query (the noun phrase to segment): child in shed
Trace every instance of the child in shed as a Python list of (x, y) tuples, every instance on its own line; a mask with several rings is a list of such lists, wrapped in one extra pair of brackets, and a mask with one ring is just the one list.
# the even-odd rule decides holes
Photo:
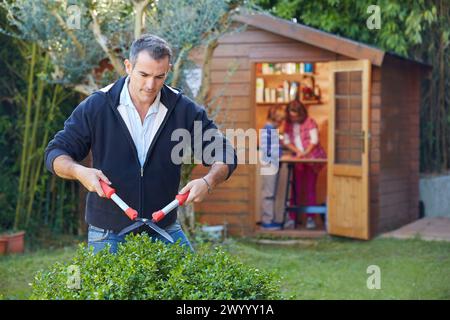
[(285, 111), (284, 107), (278, 106), (271, 106), (268, 112), (266, 123), (263, 129), (261, 137), (260, 149), (262, 153), (262, 159), (264, 163), (268, 163), (276, 161), (276, 170), (271, 174), (262, 175), (262, 190), (261, 194), (262, 198), (262, 221), (261, 228), (268, 230), (274, 230), (281, 229), (281, 223), (275, 221), (275, 202), (279, 177), (278, 162), (282, 152), (282, 148), (280, 138), (283, 135), (280, 135), (277, 129), (281, 127), (285, 117)]

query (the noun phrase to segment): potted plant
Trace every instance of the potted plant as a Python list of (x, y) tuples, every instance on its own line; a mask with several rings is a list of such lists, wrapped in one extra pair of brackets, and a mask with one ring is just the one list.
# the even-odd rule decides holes
[(24, 239), (25, 231), (11, 231), (3, 233), (0, 236), (0, 255), (2, 251), (1, 252), (2, 246), (7, 248), (3, 249), (5, 250), (3, 254), (7, 253), (23, 253), (24, 251)]
[(8, 241), (6, 239), (0, 238), (0, 256), (3, 255), (5, 255), (7, 253), (7, 249)]

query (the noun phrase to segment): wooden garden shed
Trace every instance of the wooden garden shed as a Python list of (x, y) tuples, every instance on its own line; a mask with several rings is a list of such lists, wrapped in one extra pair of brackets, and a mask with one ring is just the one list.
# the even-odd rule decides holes
[[(227, 128), (262, 129), (269, 105), (287, 103), (282, 94), (279, 98), (277, 89), (285, 82), (302, 82), (307, 74), (314, 83), (316, 97), (307, 104), (308, 112), (318, 123), (321, 143), (327, 152), (327, 164), (320, 174), (317, 186), (318, 202), (326, 203), (328, 234), (368, 240), (381, 232), (394, 229), (417, 219), (419, 214), (419, 113), (421, 81), (429, 73), (430, 66), (398, 56), (370, 46), (299, 24), (264, 14), (238, 16), (235, 20), (236, 24), (246, 26), (243, 31), (222, 37), (215, 51), (211, 65), (211, 95), (224, 89), (220, 102), (225, 111), (217, 118), (222, 121), (226, 118)], [(208, 199), (195, 206), (202, 223), (221, 224), (226, 222), (231, 233), (245, 235), (251, 234), (257, 229), (260, 207), (260, 183), (258, 165), (240, 164), (231, 179), (218, 187)], [(258, 97), (256, 81), (263, 81), (268, 90)], [(194, 170), (194, 177), (204, 174), (208, 171), (200, 166)], [(238, 150), (238, 158), (246, 157), (246, 150)], [(305, 69), (305, 64), (313, 70)]]

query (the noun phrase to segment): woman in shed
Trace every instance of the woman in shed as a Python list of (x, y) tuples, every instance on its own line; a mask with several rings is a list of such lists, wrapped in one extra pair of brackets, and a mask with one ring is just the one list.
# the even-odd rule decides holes
[[(284, 131), (284, 146), (293, 153), (296, 157), (304, 159), (326, 159), (326, 154), (319, 141), (319, 135), (317, 123), (310, 117), (304, 105), (298, 100), (293, 100), (288, 105), (286, 111), (286, 119)], [(324, 165), (323, 163), (311, 163), (306, 162), (302, 163), (296, 163), (294, 172), (297, 203), (290, 205), (299, 205), (301, 197), (301, 190), (305, 187), (306, 195), (306, 201), (305, 205), (316, 205), (316, 186), (318, 174)], [(320, 216), (315, 214), (307, 214), (306, 229), (315, 229), (319, 221)], [(296, 216), (295, 212), (289, 212), (289, 218), (284, 226), (288, 229), (294, 227)], [(305, 226), (304, 215), (302, 221)]]

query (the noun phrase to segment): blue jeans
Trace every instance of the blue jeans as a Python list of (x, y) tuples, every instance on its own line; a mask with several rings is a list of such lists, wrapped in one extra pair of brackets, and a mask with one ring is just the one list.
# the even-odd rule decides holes
[[(90, 225), (88, 231), (88, 249), (92, 247), (94, 249), (94, 253), (96, 253), (103, 249), (106, 245), (110, 244), (110, 253), (116, 253), (118, 249), (118, 244), (125, 242), (125, 235), (121, 236), (109, 230), (106, 230)], [(177, 221), (163, 229), (172, 237), (176, 243), (181, 238), (180, 245), (182, 246), (186, 246), (193, 252), (193, 248), (191, 244), (184, 233), (179, 222)], [(154, 240), (159, 240), (164, 242), (170, 244), (170, 242), (161, 236), (156, 234), (152, 234), (151, 237)]]

